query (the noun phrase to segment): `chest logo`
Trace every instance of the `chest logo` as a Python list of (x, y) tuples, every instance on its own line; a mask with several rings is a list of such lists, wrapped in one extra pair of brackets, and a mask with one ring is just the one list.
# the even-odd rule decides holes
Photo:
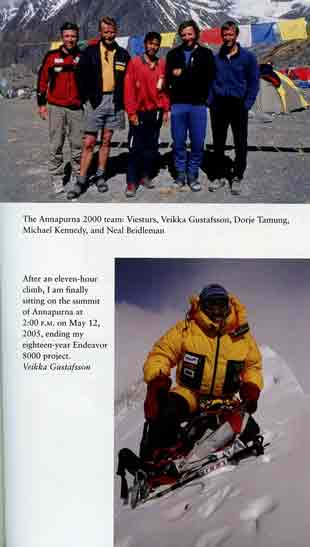
[(206, 357), (202, 355), (191, 352), (184, 352), (183, 359), (181, 364), (180, 379), (181, 383), (185, 386), (191, 389), (199, 389), (201, 386), (204, 368)]

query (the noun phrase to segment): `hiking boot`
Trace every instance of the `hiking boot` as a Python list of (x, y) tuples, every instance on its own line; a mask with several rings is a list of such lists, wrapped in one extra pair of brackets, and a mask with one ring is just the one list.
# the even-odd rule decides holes
[(142, 178), (140, 182), (141, 185), (148, 189), (152, 189), (155, 188), (155, 184), (152, 179), (147, 176), (146, 176)]
[(176, 179), (175, 178), (174, 183), (178, 188), (182, 188), (186, 183), (186, 173), (182, 172), (180, 172), (179, 174), (178, 172)]
[(79, 182), (76, 182), (70, 191), (68, 191), (67, 195), (67, 199), (71, 200), (76, 199), (83, 193), (84, 193), (86, 189), (86, 185)]
[(197, 192), (201, 190), (201, 185), (198, 179), (198, 176), (196, 176), (188, 174), (187, 181), (190, 188), (193, 192)]
[(109, 189), (108, 185), (105, 180), (105, 177), (103, 176), (101, 176), (97, 178), (95, 182), (97, 187), (98, 192), (103, 193), (107, 192)]
[(219, 179), (215, 179), (209, 183), (208, 188), (208, 189), (210, 192), (214, 192), (216, 191), (224, 186), (225, 186), (226, 180), (223, 178), (217, 178)]
[(136, 192), (137, 190), (136, 185), (133, 183), (128, 183), (126, 189), (125, 193), (126, 197), (131, 198), (136, 196)]
[(232, 178), (231, 184), (231, 193), (234, 195), (240, 195), (241, 193), (241, 180), (239, 177), (236, 176)]
[(52, 176), (51, 179), (54, 191), (55, 194), (57, 195), (63, 193), (64, 193), (65, 189), (64, 190), (63, 177), (61, 176)]

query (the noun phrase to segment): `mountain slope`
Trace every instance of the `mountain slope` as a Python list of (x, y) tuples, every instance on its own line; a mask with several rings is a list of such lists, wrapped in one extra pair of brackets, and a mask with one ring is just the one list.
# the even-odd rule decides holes
[(299, 2), (292, 0), (262, 0), (258, 3), (254, 3), (247, 0), (137, 0), (135, 3), (123, 0), (105, 0), (104, 5), (98, 0), (31, 0), (24, 0), (17, 8), (8, 6), (0, 8), (0, 21), (1, 39), (5, 44), (0, 53), (0, 66), (6, 66), (13, 62), (30, 62), (35, 69), (50, 43), (59, 35), (59, 28), (64, 21), (69, 20), (77, 22), (80, 26), (82, 37), (94, 36), (97, 32), (98, 19), (105, 13), (113, 17), (118, 21), (120, 34), (127, 35), (140, 34), (152, 29), (156, 29), (162, 32), (176, 29), (179, 23), (184, 19), (193, 18), (203, 27), (212, 27), (220, 25), (225, 19), (233, 17), (241, 23), (270, 20), (274, 20), (281, 16), (293, 17), (306, 16), (310, 14), (310, 0)]
[[(133, 510), (121, 504), (118, 498), (120, 486), (116, 480), (115, 535), (115, 547), (175, 547), (180, 544), (189, 547), (214, 547), (218, 546), (237, 547), (260, 547), (264, 545), (271, 547), (289, 547), (293, 544), (303, 547), (308, 546), (308, 510), (310, 499), (310, 480), (308, 476), (308, 453), (310, 446), (309, 418), (310, 414), (310, 400), (302, 391), (293, 374), (283, 360), (269, 348), (263, 348), (265, 375), (265, 388), (261, 398), (257, 417), (267, 441), (272, 441), (264, 457), (245, 461), (230, 473), (226, 470), (199, 481), (184, 489)], [(136, 450), (143, 419), (142, 400), (140, 406), (130, 407), (118, 417), (116, 424), (116, 451), (124, 445)]]

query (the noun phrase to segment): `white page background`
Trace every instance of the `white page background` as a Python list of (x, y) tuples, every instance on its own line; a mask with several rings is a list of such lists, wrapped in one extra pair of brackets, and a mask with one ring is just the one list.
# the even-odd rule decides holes
[[(113, 470), (114, 322), (114, 257), (175, 257), (198, 258), (216, 257), (237, 258), (310, 258), (308, 238), (310, 224), (309, 205), (254, 205), (147, 205), (142, 208), (138, 205), (50, 205), (34, 204), (20, 205), (9, 204), (1, 206), (2, 230), (2, 318), (3, 340), (2, 346), (6, 515), (6, 547), (113, 547)], [(103, 341), (109, 344), (109, 351), (98, 351), (92, 360), (92, 371), (78, 374), (25, 372), (17, 349), (21, 341), (20, 315), (21, 281), (25, 274), (52, 275), (58, 273), (68, 275), (87, 274), (100, 276), (97, 292), (104, 301), (97, 316), (104, 325)], [(276, 225), (234, 225), (182, 224), (166, 225), (167, 233), (163, 236), (146, 235), (142, 236), (99, 235), (85, 238), (76, 236), (22, 235), (23, 214), (54, 216), (74, 216), (86, 214), (108, 216), (156, 216), (174, 214), (204, 216), (258, 215), (289, 217), (292, 223), (287, 227)]]

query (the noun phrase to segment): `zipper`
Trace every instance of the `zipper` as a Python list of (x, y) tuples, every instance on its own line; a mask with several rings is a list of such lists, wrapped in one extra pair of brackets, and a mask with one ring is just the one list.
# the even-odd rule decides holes
[(214, 366), (214, 370), (211, 384), (210, 393), (211, 397), (213, 394), (214, 387), (216, 376), (217, 370), (218, 360), (220, 345), (220, 334), (218, 334), (217, 338), (217, 342), (215, 358)]

